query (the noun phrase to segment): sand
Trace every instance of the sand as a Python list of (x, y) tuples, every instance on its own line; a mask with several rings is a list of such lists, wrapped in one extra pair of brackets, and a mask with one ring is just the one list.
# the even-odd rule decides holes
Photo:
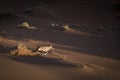
[[(22, 7), (20, 2), (20, 7), (12, 8), (17, 5), (10, 6), (13, 10), (9, 15), (4, 13), (3, 12), (4, 16), (0, 17), (0, 80), (119, 80), (120, 78), (120, 65), (119, 42), (120, 36), (119, 31), (116, 26), (119, 26), (119, 19), (117, 20), (113, 19), (120, 13), (113, 9), (112, 5), (117, 3), (117, 1), (114, 2), (110, 1), (109, 3), (103, 0), (99, 1), (99, 4), (102, 4), (102, 6), (98, 5), (98, 2), (94, 1), (93, 3), (88, 0), (80, 2), (80, 6), (78, 2), (71, 1), (69, 2), (60, 0), (57, 2), (53, 0), (52, 2), (44, 1), (49, 5), (44, 10), (42, 5), (42, 11), (37, 10), (39, 9), (34, 5), (31, 6), (35, 6), (33, 9), (30, 8), (31, 2), (36, 3), (35, 1), (30, 0), (30, 3)], [(34, 53), (37, 49), (37, 48), (41, 46), (45, 46), (46, 45), (52, 45), (54, 49), (50, 51), (47, 55), (36, 55), (38, 56), (28, 55), (29, 54)], [(20, 48), (18, 52), (23, 55), (18, 56), (19, 55), (11, 55), (10, 52), (16, 50), (16, 47), (21, 43), (25, 45), (25, 48)], [(18, 25), (25, 21), (37, 29), (22, 28)], [(70, 25), (65, 29), (63, 29), (62, 25)], [(50, 26), (53, 24), (57, 24), (57, 26)], [(5, 7), (0, 9), (5, 11)], [(103, 29), (99, 29), (102, 25)], [(27, 12), (28, 8), (30, 11)], [(90, 5), (86, 7), (85, 5)], [(80, 7), (80, 10), (77, 8)], [(85, 7), (84, 9), (81, 7)], [(0, 6), (3, 7), (3, 5)]]

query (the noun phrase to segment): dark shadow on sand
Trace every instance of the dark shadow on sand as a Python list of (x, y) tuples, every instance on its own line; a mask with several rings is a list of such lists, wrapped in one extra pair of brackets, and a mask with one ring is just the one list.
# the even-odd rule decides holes
[(59, 46), (55, 46), (56, 48), (66, 50), (78, 52), (90, 55), (93, 55), (101, 57), (110, 58), (117, 60), (120, 60), (120, 55), (118, 50), (117, 49), (115, 53), (112, 52), (114, 51), (108, 50), (110, 49), (106, 50), (103, 48), (75, 48), (65, 47)]
[(43, 66), (41, 65), (45, 66), (43, 65), (52, 66), (61, 66), (61, 67), (63, 66), (66, 67), (64, 66), (69, 67), (77, 67), (77, 65), (69, 62), (66, 62), (62, 60), (58, 59), (50, 58), (39, 56), (33, 56), (35, 57), (27, 56), (22, 56), (18, 57), (14, 56), (9, 57), (13, 60), (24, 63), (36, 65), (40, 65)]
[(8, 52), (14, 48), (7, 47), (0, 45), (0, 52), (1, 54), (5, 54), (10, 53)]

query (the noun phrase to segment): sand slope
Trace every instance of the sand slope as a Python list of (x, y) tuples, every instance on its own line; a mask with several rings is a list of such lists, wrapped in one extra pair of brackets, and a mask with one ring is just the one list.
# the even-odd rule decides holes
[[(111, 1), (107, 2), (103, 0), (96, 1), (94, 0), (81, 0), (77, 2), (73, 1), (66, 1), (58, 0), (58, 2), (54, 0), (50, 2), (46, 0), (44, 3), (47, 3), (47, 7), (39, 6), (40, 0), (36, 1), (28, 0), (23, 1), (28, 4), (19, 3), (19, 5), (12, 5), (15, 0), (12, 0), (10, 4), (8, 3), (12, 12), (8, 11), (6, 6), (0, 4), (1, 8), (0, 9), (4, 11), (0, 14), (0, 80), (120, 80), (119, 74), (120, 70), (120, 59), (119, 48), (120, 34), (115, 31), (117, 30), (111, 30), (119, 26), (119, 19), (115, 21), (115, 17), (119, 16), (119, 12), (114, 9), (112, 4), (116, 4)], [(52, 45), (54, 49), (48, 55), (44, 56), (16, 56), (10, 55), (10, 51), (15, 49), (19, 43), (25, 44), (27, 52), (37, 51), (35, 50), (40, 46), (48, 45)], [(20, 28), (18, 25), (25, 21), (37, 29)], [(62, 30), (60, 25), (52, 29), (52, 24), (56, 24), (61, 25), (65, 24), (71, 25), (66, 30)], [(97, 31), (101, 26), (105, 29), (102, 31)], [(26, 50), (24, 53), (20, 50), (21, 53), (26, 54)], [(7, 2), (2, 2), (5, 3)], [(79, 6), (79, 11), (78, 9)]]
[[(0, 77), (2, 80), (6, 80), (10, 79), (14, 80), (18, 79), (19, 80), (25, 80), (23, 79), (29, 80), (38, 79), (36, 80), (43, 79), (47, 80), (51, 79), (55, 79), (70, 80), (77, 79), (75, 80), (84, 79), (88, 79), (97, 80), (95, 79), (104, 80), (108, 79), (115, 80), (119, 80), (119, 72), (120, 62), (116, 60), (99, 57), (85, 54), (76, 52), (74, 51), (56, 48), (55, 49), (54, 51), (46, 56), (30, 57), (22, 57), (12, 56), (8, 53), (9, 51), (6, 46), (5, 48), (4, 46), (6, 45), (10, 47), (14, 47), (14, 45), (10, 45), (9, 43), (12, 43), (13, 40), (8, 40), (10, 41), (3, 44), (5, 45), (0, 48), (3, 49), (2, 47), (4, 47), (6, 51), (7, 49), (7, 51), (1, 54), (0, 55), (0, 65), (3, 65), (1, 66), (0, 67)], [(29, 44), (27, 47), (34, 46), (34, 45), (32, 42), (30, 46)], [(28, 44), (31, 42), (24, 42), (23, 40), (24, 43)], [(3, 38), (1, 38), (5, 41), (7, 39)], [(57, 47), (57, 44), (53, 44), (56, 45)], [(39, 42), (37, 41), (36, 41), (37, 43)], [(16, 42), (18, 42), (17, 40)]]

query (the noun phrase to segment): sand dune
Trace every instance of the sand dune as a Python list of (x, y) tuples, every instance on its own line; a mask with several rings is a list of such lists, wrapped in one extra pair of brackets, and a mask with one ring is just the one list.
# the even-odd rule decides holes
[[(19, 38), (18, 36), (17, 38), (15, 33), (14, 36), (7, 34), (3, 37), (0, 37), (0, 48), (1, 52), (0, 57), (0, 65), (3, 65), (1, 66), (0, 67), (0, 79), (5, 80), (11, 79), (14, 80), (18, 79), (19, 80), (29, 79), (30, 80), (36, 79), (37, 80), (42, 79), (47, 80), (52, 79), (71, 80), (75, 79), (77, 80), (84, 79), (89, 80), (87, 79), (93, 80), (97, 80), (95, 79), (102, 80), (119, 80), (119, 70), (120, 64), (119, 60), (115, 60), (110, 58), (103, 57), (87, 54), (79, 51), (78, 53), (77, 51), (73, 49), (79, 49), (79, 47), (59, 44), (44, 41), (31, 39), (24, 39), (24, 37)], [(54, 47), (55, 45), (55, 50), (54, 50), (46, 56), (42, 56), (32, 57), (24, 56), (22, 57), (12, 56), (8, 53), (15, 48), (19, 43), (21, 43), (25, 44), (27, 48), (31, 50), (35, 50), (38, 46), (43, 45), (53, 44)], [(69, 33), (76, 32), (75, 30), (68, 27), (66, 32), (69, 31), (71, 32)], [(43, 32), (41, 32), (41, 33), (44, 37), (45, 33), (48, 35), (48, 31)], [(27, 31), (30, 32), (29, 30), (22, 30), (26, 33)], [(37, 32), (32, 35), (36, 36)], [(67, 33), (60, 33), (65, 35)], [(50, 33), (48, 37), (51, 38)], [(16, 29), (14, 30), (18, 30), (20, 29)], [(53, 33), (54, 32), (50, 32), (51, 33)], [(75, 35), (74, 33), (73, 37)], [(27, 52), (31, 53), (28, 51), (27, 51)], [(44, 35), (42, 34), (43, 33), (44, 33)], [(8, 37), (11, 36), (10, 38)], [(73, 43), (76, 44), (78, 43)]]
[[(120, 68), (119, 40), (119, 19), (114, 19), (119, 16), (119, 12), (113, 8), (117, 2), (117, 0), (111, 1), (113, 0), (97, 0), (99, 1), (91, 0), (70, 1), (56, 0), (58, 1), (53, 0), (49, 1), (50, 0), (39, 0), (35, 1), (31, 0), (24, 0), (18, 1), (12, 0), (6, 4), (6, 1), (1, 1), (0, 10), (1, 10), (0, 15), (0, 80), (120, 80)], [(36, 55), (36, 51), (39, 49), (37, 48), (43, 46), (47, 46), (51, 44), (54, 49), (46, 55)], [(23, 28), (18, 28), (18, 24), (22, 24), (19, 26)], [(8, 10), (8, 5), (9, 7), (10, 10)]]
[[(3, 65), (0, 68), (1, 72), (1, 76), (0, 74), (1, 79), (6, 80), (11, 79), (15, 80), (16, 79), (20, 80), (21, 79), (27, 79), (32, 80), (37, 78), (37, 80), (42, 79), (48, 80), (51, 79), (55, 79), (70, 80), (77, 79), (75, 80), (84, 79), (91, 79), (95, 80), (98, 79), (103, 80), (108, 79), (119, 80), (119, 75), (111, 70), (110, 70), (106, 67), (102, 67), (99, 65), (95, 65), (91, 63), (86, 63), (85, 59), (81, 61), (82, 60), (77, 60), (77, 61), (72, 58), (72, 57), (76, 58), (76, 57), (79, 54), (72, 56), (71, 57), (70, 52), (68, 56), (67, 54), (67, 58), (63, 60), (56, 59), (55, 57), (49, 58), (50, 55), (46, 57), (19, 57), (9, 56), (1, 55), (0, 57), (1, 57), (0, 61), (1, 60), (0, 64)], [(110, 62), (110, 65), (117, 65), (114, 63)], [(85, 56), (88, 58), (91, 56)], [(92, 55), (91, 58), (94, 58)], [(89, 76), (90, 78), (86, 77)], [(81, 59), (79, 58), (77, 58), (77, 59)], [(51, 56), (53, 55), (52, 53)], [(115, 62), (117, 61), (112, 61)], [(79, 56), (81, 56), (80, 54)], [(98, 60), (100, 60), (99, 58)], [(107, 61), (106, 59), (105, 61)], [(102, 61), (102, 58), (101, 59)], [(5, 67), (2, 67), (3, 66)], [(8, 77), (5, 77), (6, 76)]]
[[(15, 80), (18, 79), (27, 79), (32, 80), (37, 78), (38, 80), (41, 79), (49, 80), (50, 79), (55, 79), (70, 80), (77, 79), (75, 80), (84, 79), (90, 79), (87, 77), (88, 76), (92, 78), (89, 78), (95, 80), (97, 79), (95, 78), (102, 80), (110, 79), (117, 80), (119, 79), (118, 68), (116, 68), (116, 66), (120, 67), (119, 61), (114, 60), (110, 59), (106, 59), (101, 57), (93, 56), (81, 53), (73, 52), (72, 51), (57, 49), (57, 47), (54, 51), (46, 56), (30, 57), (22, 57), (10, 56), (8, 53), (4, 54), (0, 54), (1, 60), (0, 64), (2, 65), (0, 68), (1, 72), (0, 75), (1, 79), (6, 80), (11, 79)], [(7, 40), (4, 44), (0, 44), (7, 49), (9, 47), (6, 46), (12, 47), (14, 47), (14, 45), (9, 44), (13, 42), (19, 42), (15, 40), (11, 40), (7, 39)], [(30, 44), (32, 45), (30, 45), (26, 47), (34, 46), (35, 43)], [(5, 38), (1, 38), (1, 41), (6, 40)], [(24, 43), (28, 44), (31, 42), (26, 42)], [(110, 68), (108, 67), (112, 65), (112, 67)], [(10, 77), (9, 74), (9, 73), (11, 73)], [(7, 42), (8, 40), (8, 43), (5, 43)], [(100, 63), (97, 62), (101, 61), (100, 62)], [(3, 77), (6, 76), (8, 77)], [(108, 63), (109, 61), (109, 65)], [(106, 64), (107, 62), (107, 66)], [(3, 66), (5, 67), (2, 67)], [(27, 73), (24, 73), (25, 72)]]

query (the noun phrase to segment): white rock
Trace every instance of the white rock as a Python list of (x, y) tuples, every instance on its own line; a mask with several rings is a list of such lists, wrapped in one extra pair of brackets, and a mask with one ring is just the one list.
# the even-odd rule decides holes
[(43, 46), (39, 47), (37, 51), (36, 51), (39, 56), (40, 54), (43, 55), (47, 55), (50, 50), (53, 49), (53, 46)]

